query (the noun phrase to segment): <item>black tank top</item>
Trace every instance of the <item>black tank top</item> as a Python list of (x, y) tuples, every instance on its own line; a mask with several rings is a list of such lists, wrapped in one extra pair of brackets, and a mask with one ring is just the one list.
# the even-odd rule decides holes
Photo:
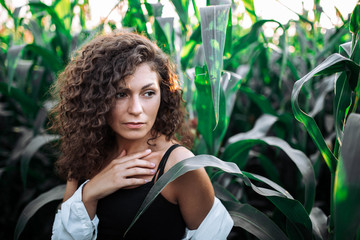
[[(128, 227), (131, 223), (147, 194), (154, 184), (156, 173), (151, 181), (139, 187), (131, 189), (121, 189), (99, 200), (97, 208), (97, 215), (99, 219), (98, 232), (97, 240), (134, 240), (169, 239), (173, 240), (180, 239), (185, 235), (185, 224), (178, 205), (170, 203), (160, 193), (149, 207), (140, 217), (124, 238), (123, 236)], [(160, 162), (157, 170), (158, 174), (157, 179), (163, 174), (166, 163), (170, 154), (178, 145), (172, 145), (166, 152)]]

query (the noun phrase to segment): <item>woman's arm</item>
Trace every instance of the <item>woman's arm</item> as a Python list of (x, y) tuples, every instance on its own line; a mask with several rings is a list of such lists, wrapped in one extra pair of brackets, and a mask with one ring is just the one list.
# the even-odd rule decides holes
[(212, 185), (208, 176), (204, 169), (199, 169), (187, 173), (180, 177), (174, 181), (174, 186), (176, 190), (176, 198), (180, 208), (181, 212), (186, 224), (188, 229), (192, 230), (198, 228), (210, 210), (214, 202), (214, 191)]
[(101, 199), (122, 188), (132, 187), (136, 187), (147, 183), (147, 180), (137, 177), (139, 176), (153, 176), (155, 172), (154, 169), (156, 165), (142, 158), (144, 158), (151, 155), (151, 149), (129, 155), (124, 151), (116, 158), (112, 161), (86, 184), (83, 190), (83, 201), (87, 211), (91, 219), (95, 216), (98, 202)]
[(147, 182), (144, 179), (136, 177), (146, 175), (153, 176), (155, 171), (152, 169), (156, 166), (148, 161), (141, 159), (150, 155), (151, 151), (144, 151), (126, 156), (124, 151), (120, 156), (113, 160), (101, 171), (89, 181), (84, 182), (76, 191), (78, 183), (76, 180), (68, 180), (64, 196), (64, 201), (61, 206), (61, 210), (56, 214), (53, 226), (52, 240), (69, 239), (83, 240), (96, 239), (97, 231), (98, 219), (96, 215), (97, 204), (98, 200), (112, 193), (121, 188), (139, 186)]
[[(215, 198), (212, 184), (204, 168), (193, 170), (178, 178), (173, 182), (169, 184), (171, 191), (174, 195), (176, 200), (179, 205), (181, 212), (187, 226), (187, 232), (188, 238), (199, 240), (206, 239), (226, 239), (226, 238), (233, 226), (233, 222), (228, 212), (219, 200)], [(194, 156), (189, 150), (183, 148), (174, 149), (174, 155), (172, 156), (169, 168), (181, 160)]]
[(79, 181), (74, 179), (69, 179), (67, 182), (65, 191), (63, 201), (64, 203), (67, 200), (74, 194), (78, 187)]
[(90, 219), (85, 207), (82, 201), (82, 193), (83, 187), (87, 182), (84, 183), (75, 191), (72, 190), (77, 187), (77, 181), (68, 181), (65, 192), (64, 199), (65, 200), (62, 204), (55, 217), (53, 225), (52, 234), (52, 240), (69, 240), (73, 239), (80, 240), (95, 240), (97, 235), (98, 218), (95, 216), (93, 220)]

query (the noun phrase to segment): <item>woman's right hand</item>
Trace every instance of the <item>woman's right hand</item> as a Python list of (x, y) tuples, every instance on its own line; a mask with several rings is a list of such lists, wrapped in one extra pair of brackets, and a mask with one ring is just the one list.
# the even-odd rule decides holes
[(120, 155), (109, 163), (106, 167), (86, 183), (83, 189), (83, 201), (86, 208), (91, 219), (95, 216), (97, 204), (98, 200), (122, 188), (128, 188), (140, 186), (148, 182), (149, 181), (138, 176), (153, 176), (155, 173), (155, 164), (149, 161), (143, 159), (151, 154), (151, 150), (149, 149), (138, 153), (127, 155), (125, 151), (122, 151)]

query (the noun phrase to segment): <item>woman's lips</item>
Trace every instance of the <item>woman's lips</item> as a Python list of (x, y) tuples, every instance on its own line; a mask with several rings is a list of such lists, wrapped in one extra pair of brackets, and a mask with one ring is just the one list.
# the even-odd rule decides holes
[(124, 125), (128, 128), (132, 129), (136, 129), (140, 128), (145, 124), (142, 122), (127, 122), (129, 123), (124, 123)]

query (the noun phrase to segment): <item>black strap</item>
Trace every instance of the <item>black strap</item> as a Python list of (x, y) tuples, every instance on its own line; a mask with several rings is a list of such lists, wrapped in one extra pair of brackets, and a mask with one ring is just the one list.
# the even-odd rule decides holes
[[(174, 144), (166, 151), (160, 162), (156, 172), (152, 180), (153, 182), (156, 176), (157, 175), (157, 178), (155, 179), (158, 179), (163, 175), (166, 163), (167, 163), (168, 158), (173, 150), (182, 145), (176, 144)], [(157, 174), (158, 173), (158, 176)]]

